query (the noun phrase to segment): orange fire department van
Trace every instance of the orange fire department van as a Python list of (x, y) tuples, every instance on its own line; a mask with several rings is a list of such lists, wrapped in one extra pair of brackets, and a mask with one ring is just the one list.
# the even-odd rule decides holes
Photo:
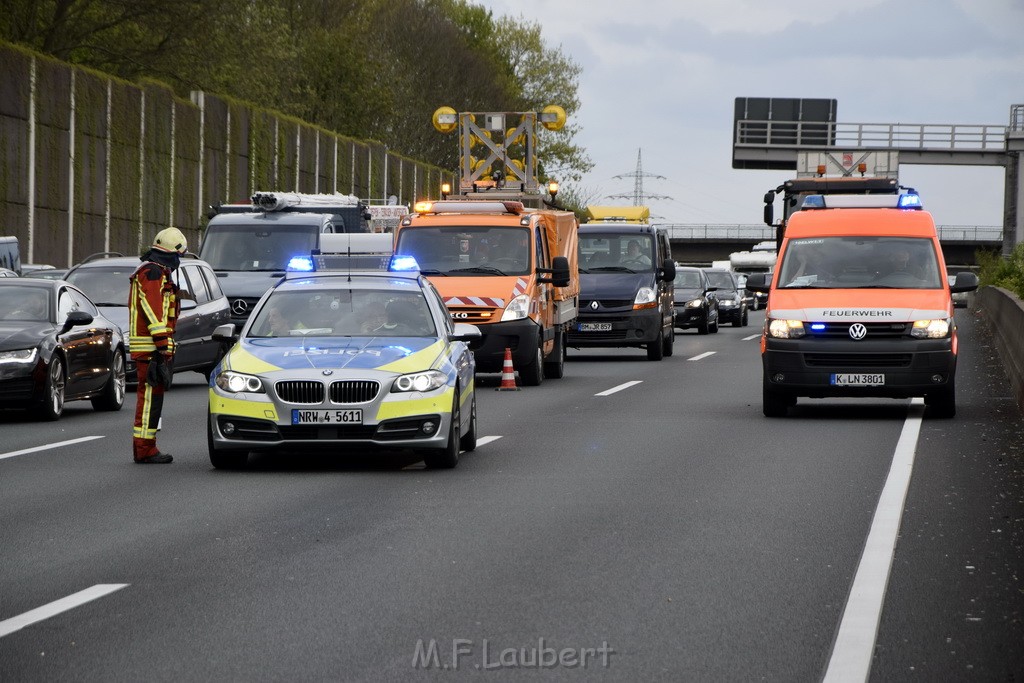
[(931, 417), (955, 416), (955, 377), (958, 346), (951, 293), (977, 289), (977, 275), (959, 272), (953, 285), (949, 286), (942, 251), (931, 215), (923, 210), (918, 194), (896, 195), (815, 195), (807, 197), (800, 211), (792, 215), (786, 227), (775, 273), (751, 275), (746, 288), (769, 293), (761, 345), (763, 376), (763, 414), (769, 417), (783, 417), (799, 397), (923, 397)]
[(579, 222), (571, 211), (525, 208), (522, 202), (458, 197), (434, 202), (417, 202), (414, 213), (402, 219), (395, 231), (395, 254), (415, 257), (421, 270), (440, 293), (455, 322), (473, 323), (480, 329), (483, 338), (473, 345), (478, 372), (502, 372), (505, 350), (509, 348), (523, 384), (538, 386), (546, 377), (558, 378), (563, 376), (567, 327), (576, 319), (578, 311), (579, 278), (577, 250)]

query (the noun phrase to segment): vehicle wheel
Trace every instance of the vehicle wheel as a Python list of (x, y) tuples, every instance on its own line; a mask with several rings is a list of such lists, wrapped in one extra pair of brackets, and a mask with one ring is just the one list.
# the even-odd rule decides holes
[(424, 455), (424, 462), (429, 469), (450, 469), (457, 466), (459, 459), (459, 436), (461, 417), (458, 394), (456, 393), (452, 409), (452, 416), (447, 443), (444, 448), (432, 450)]
[(477, 441), (477, 413), (476, 396), (474, 390), (471, 407), (470, 424), (469, 428), (465, 434), (460, 437), (459, 446), (462, 451), (471, 452), (475, 450)]
[(672, 357), (674, 350), (674, 342), (675, 332), (674, 328), (671, 328), (668, 336), (665, 338), (663, 350), (663, 355), (666, 357)]
[(520, 375), (522, 382), (525, 386), (537, 386), (541, 385), (544, 379), (544, 364), (541, 350), (538, 346), (535, 357), (534, 362), (525, 368), (520, 370)]
[(784, 393), (773, 390), (769, 387), (767, 380), (763, 380), (763, 414), (767, 417), (786, 417), (789, 406), (795, 403), (793, 398)]
[(756, 311), (759, 310), (759, 305), (757, 299), (755, 295), (753, 302), (752, 303), (752, 310)]
[(951, 379), (945, 388), (925, 396), (925, 402), (927, 406), (927, 413), (928, 417), (933, 418), (946, 419), (955, 417), (956, 413), (955, 384), (955, 380)]
[(235, 470), (244, 468), (248, 460), (248, 451), (233, 449), (223, 449), (217, 450), (214, 445), (212, 428), (209, 417), (207, 417), (207, 430), (208, 452), (211, 463), (216, 469), (228, 469)]
[(705, 317), (705, 320), (697, 325), (697, 330), (700, 335), (707, 335), (710, 330), (708, 321)]
[(566, 356), (565, 347), (565, 338), (563, 330), (556, 330), (554, 346), (552, 356), (557, 360), (547, 361), (544, 364), (543, 373), (545, 377), (556, 378), (562, 378), (564, 375), (564, 365)]
[(64, 405), (66, 381), (64, 371), (64, 365), (60, 356), (54, 356), (47, 370), (47, 376), (45, 385), (43, 402), (39, 409), (39, 416), (45, 421), (56, 421), (61, 417)]
[(121, 409), (124, 403), (126, 382), (124, 352), (116, 348), (112, 361), (111, 374), (101, 394), (91, 400), (94, 409), (102, 411), (117, 411)]
[(745, 309), (743, 309), (737, 326), (744, 327), (748, 325), (748, 311)]
[(663, 359), (664, 355), (664, 348), (665, 338), (663, 329), (659, 328), (658, 336), (654, 341), (647, 343), (646, 347), (648, 360), (653, 361), (659, 361)]

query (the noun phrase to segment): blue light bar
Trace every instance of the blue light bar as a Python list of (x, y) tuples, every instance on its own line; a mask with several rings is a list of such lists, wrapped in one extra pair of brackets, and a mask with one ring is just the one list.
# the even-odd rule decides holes
[(915, 193), (904, 193), (899, 196), (898, 204), (898, 208), (905, 209), (924, 209), (919, 195)]
[(815, 323), (810, 325), (812, 331), (822, 331), (826, 329), (826, 324), (822, 323)]
[(819, 195), (807, 195), (804, 199), (800, 209), (825, 208), (825, 200), (823, 195), (817, 194)]
[(314, 265), (311, 257), (304, 256), (292, 257), (287, 265), (287, 270), (291, 271), (310, 272), (314, 270)]
[(416, 271), (421, 270), (414, 256), (392, 255), (389, 271)]

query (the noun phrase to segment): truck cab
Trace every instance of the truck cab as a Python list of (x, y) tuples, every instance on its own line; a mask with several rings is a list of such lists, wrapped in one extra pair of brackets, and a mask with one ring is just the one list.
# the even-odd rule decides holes
[(590, 347), (637, 347), (646, 349), (648, 359), (656, 361), (673, 354), (674, 336), (674, 292), (675, 264), (672, 259), (668, 237), (664, 231), (650, 225), (601, 219), (581, 225), (579, 236), (580, 286), (580, 315), (569, 333), (569, 345), (575, 348)]
[(442, 201), (417, 203), (414, 212), (402, 220), (396, 230), (394, 254), (414, 257), (420, 268), (440, 293), (454, 321), (476, 324), (483, 335), (473, 346), (478, 372), (502, 372), (506, 348), (511, 351), (514, 365), (525, 385), (540, 385), (545, 377), (557, 378), (563, 376), (567, 327), (576, 319), (579, 278), (576, 257), (578, 222), (571, 211), (526, 209), (522, 202), (454, 198)]
[(923, 397), (931, 417), (952, 417), (956, 413), (955, 385), (958, 345), (951, 293), (975, 290), (979, 281), (974, 273), (959, 273), (950, 286), (935, 225), (916, 194), (895, 195), (818, 195), (806, 197), (802, 210), (792, 216), (783, 239), (777, 267), (772, 275), (754, 274), (747, 279), (747, 289), (770, 293), (761, 343), (764, 416), (784, 417), (799, 397)]

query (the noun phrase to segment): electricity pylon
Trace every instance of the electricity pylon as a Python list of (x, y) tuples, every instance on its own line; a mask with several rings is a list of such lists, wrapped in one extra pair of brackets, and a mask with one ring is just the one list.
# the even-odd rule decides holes
[(634, 190), (632, 194), (624, 193), (612, 195), (608, 195), (607, 198), (632, 200), (634, 206), (646, 206), (649, 200), (671, 200), (671, 196), (645, 193), (643, 183), (645, 178), (660, 179), (665, 179), (665, 176), (648, 173), (643, 172), (641, 150), (638, 149), (637, 163), (635, 172), (617, 175), (612, 177), (617, 179), (624, 178), (634, 178)]

